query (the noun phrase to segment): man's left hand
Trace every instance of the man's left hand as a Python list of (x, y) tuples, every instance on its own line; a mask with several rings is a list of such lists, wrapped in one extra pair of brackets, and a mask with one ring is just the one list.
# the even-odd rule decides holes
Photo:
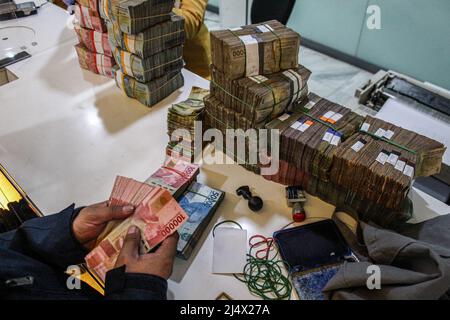
[(112, 207), (108, 206), (108, 201), (100, 203), (83, 208), (73, 222), (72, 229), (76, 238), (85, 248), (91, 250), (94, 246), (97, 238), (103, 231), (108, 223), (109, 222), (115, 220), (122, 220), (131, 215), (135, 211), (133, 206)]

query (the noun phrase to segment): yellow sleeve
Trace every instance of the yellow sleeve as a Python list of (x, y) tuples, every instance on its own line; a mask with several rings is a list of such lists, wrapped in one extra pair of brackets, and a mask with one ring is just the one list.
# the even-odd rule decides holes
[(191, 39), (195, 37), (202, 27), (206, 8), (207, 0), (182, 0), (180, 4), (180, 8), (174, 8), (173, 10), (175, 14), (179, 15), (184, 17), (185, 21), (185, 30), (187, 39)]

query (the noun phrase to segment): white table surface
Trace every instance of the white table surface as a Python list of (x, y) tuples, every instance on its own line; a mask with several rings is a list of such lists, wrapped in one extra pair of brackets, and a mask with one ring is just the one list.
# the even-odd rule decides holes
[[(150, 109), (123, 95), (116, 87), (113, 80), (82, 70), (79, 66), (73, 46), (76, 42), (75, 33), (67, 34), (65, 24), (59, 25), (66, 13), (49, 3), (40, 10), (38, 17), (32, 23), (39, 31), (42, 23), (44, 36), (38, 31), (38, 36), (44, 49), (38, 52), (30, 58), (9, 67), (20, 79), (0, 87), (0, 162), (17, 181), (41, 210), (46, 214), (57, 212), (74, 202), (78, 205), (87, 205), (108, 199), (116, 175), (123, 175), (143, 181), (162, 164), (168, 139), (166, 124), (167, 109), (172, 103), (183, 100), (187, 97), (192, 86), (209, 88), (209, 82), (184, 69), (185, 86), (157, 105)], [(235, 220), (248, 230), (248, 236), (258, 233), (268, 236), (291, 221), (291, 209), (285, 205), (284, 186), (268, 181), (236, 165), (202, 165), (199, 181), (216, 188), (226, 191), (226, 197), (188, 261), (177, 259), (169, 285), (169, 298), (182, 299), (213, 299), (223, 291), (235, 299), (250, 299), (254, 298), (241, 283), (232, 276), (212, 274), (212, 226), (218, 221), (229, 219)], [(248, 209), (246, 201), (236, 196), (235, 189), (242, 185), (250, 185), (264, 201), (264, 208), (257, 214)], [(305, 210), (312, 221), (319, 217), (330, 217), (335, 208), (317, 198), (309, 197)], [(3, 21), (0, 28), (6, 25)]]

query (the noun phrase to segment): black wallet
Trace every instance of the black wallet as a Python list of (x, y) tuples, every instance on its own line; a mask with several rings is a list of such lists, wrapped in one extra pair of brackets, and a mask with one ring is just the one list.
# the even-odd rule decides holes
[(333, 220), (327, 219), (321, 221), (293, 228), (278, 231), (273, 234), (273, 238), (278, 248), (282, 258), (290, 270), (292, 281), (300, 299), (311, 300), (316, 300), (325, 299), (322, 290), (326, 284), (337, 272), (342, 264), (346, 261), (357, 261), (357, 259), (343, 237)]

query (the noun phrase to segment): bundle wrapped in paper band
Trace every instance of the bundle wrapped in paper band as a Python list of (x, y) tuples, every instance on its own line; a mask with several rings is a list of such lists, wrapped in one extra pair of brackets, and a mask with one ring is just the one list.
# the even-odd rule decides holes
[(101, 5), (101, 15), (113, 23), (123, 32), (127, 34), (136, 34), (156, 24), (170, 19), (170, 14), (174, 5), (174, 0), (102, 0)]
[(410, 216), (408, 193), (414, 176), (430, 175), (439, 172), (440, 166), (445, 148), (441, 143), (375, 118), (369, 117), (364, 118), (343, 107), (311, 94), (308, 100), (303, 101), (291, 114), (282, 115), (265, 126), (270, 129), (277, 129), (281, 131), (280, 148), (281, 169), (276, 175), (266, 178), (270, 180), (288, 184), (301, 184), (309, 192), (337, 205), (345, 205), (364, 215), (368, 219), (376, 218), (379, 223), (384, 218), (377, 216), (382, 213), (388, 215), (387, 221), (393, 221), (394, 217), (403, 218)]
[(112, 69), (115, 64), (114, 58), (109, 56), (97, 53), (94, 53), (90, 51), (85, 47), (81, 44), (77, 44), (75, 47), (78, 57), (79, 63), (82, 68), (98, 74), (104, 75), (108, 77), (112, 77)]
[(292, 104), (303, 99), (308, 93), (307, 81), (311, 73), (307, 68), (300, 66), (296, 69), (291, 69), (265, 76), (261, 75), (242, 78), (235, 80), (228, 80), (223, 73), (212, 67), (211, 93), (236, 112), (243, 114), (246, 118), (255, 123), (268, 122), (290, 108)]
[(184, 82), (184, 79), (181, 72), (172, 72), (148, 82), (144, 83), (138, 81), (134, 78), (126, 75), (122, 72), (118, 66), (113, 67), (113, 74), (117, 86), (129, 97), (137, 99), (138, 101), (147, 106), (152, 106), (168, 96), (177, 89), (183, 86)]
[(79, 42), (85, 46), (88, 50), (94, 53), (98, 53), (103, 54), (108, 56), (112, 56), (110, 44), (108, 38), (108, 34), (85, 28), (75, 25), (75, 29)]
[(87, 7), (98, 15), (99, 15), (101, 11), (100, 8), (101, 4), (101, 0), (76, 0), (76, 3), (80, 4), (82, 6)]
[(75, 4), (74, 10), (75, 12), (75, 17), (78, 23), (81, 27), (90, 29), (98, 31), (103, 33), (107, 31), (107, 29), (103, 19), (99, 15), (99, 14), (87, 7), (83, 6), (79, 4)]
[(211, 44), (212, 64), (228, 78), (232, 80), (243, 77), (271, 74), (281, 70), (294, 69), (298, 68), (298, 59), (300, 39), (300, 35), (294, 31), (284, 26), (276, 20), (268, 21), (268, 22), (245, 26), (237, 29), (216, 31), (211, 32)]
[[(204, 97), (209, 94), (209, 90), (196, 87), (193, 87), (189, 96), (188, 99), (172, 105), (168, 111), (167, 120), (169, 140), (169, 143), (166, 149), (167, 154), (173, 157), (184, 157), (185, 161), (193, 162), (195, 155), (195, 147), (194, 143), (195, 139), (197, 121), (203, 121), (203, 111), (205, 106), (203, 100)], [(179, 137), (177, 141), (172, 141), (172, 137), (178, 129), (183, 129), (189, 131), (189, 137), (185, 136)], [(200, 130), (199, 134), (203, 134), (203, 130)]]
[(411, 201), (407, 198), (404, 199), (403, 210), (395, 210), (389, 209), (382, 205), (376, 203), (348, 189), (338, 186), (331, 182), (325, 182), (316, 177), (309, 175), (294, 165), (283, 160), (279, 160), (279, 169), (276, 174), (268, 176), (262, 176), (268, 180), (286, 185), (297, 185), (301, 187), (311, 195), (319, 197), (323, 200), (337, 207), (337, 210), (346, 212), (364, 221), (372, 221), (381, 226), (388, 227), (393, 227), (410, 219), (412, 215)]
[[(432, 175), (440, 172), (442, 157), (445, 151), (444, 144), (416, 133), (396, 126), (385, 121), (367, 116), (364, 121), (359, 132), (354, 135), (349, 139), (337, 150), (331, 172), (331, 180), (335, 184), (351, 190), (365, 197), (378, 204), (394, 209), (401, 209), (414, 177)], [(352, 171), (351, 177), (342, 173)]]
[(273, 121), (267, 124), (266, 128), (280, 130), (281, 137), (280, 144), (280, 159), (281, 159), (293, 164), (307, 173), (320, 178), (325, 181), (329, 181), (329, 173), (334, 155), (339, 144), (357, 131), (362, 123), (363, 117), (340, 105), (319, 97), (311, 92), (306, 99), (297, 106), (292, 114), (285, 114)]
[(162, 76), (167, 73), (175, 71), (180, 71), (183, 67), (184, 64), (182, 55), (183, 51), (182, 46), (177, 46), (158, 53), (143, 59), (136, 55), (124, 50), (118, 48), (114, 48), (114, 56), (117, 63), (121, 67), (122, 72), (137, 79), (139, 82), (147, 82), (151, 80)]
[(110, 38), (110, 42), (116, 46), (120, 47), (129, 52), (137, 55), (142, 58), (144, 58), (173, 47), (178, 46), (183, 44), (185, 40), (184, 23), (184, 19), (171, 13), (170, 20), (164, 22), (148, 28), (141, 32), (134, 35), (131, 35), (123, 33), (112, 23), (108, 23), (108, 33)]

